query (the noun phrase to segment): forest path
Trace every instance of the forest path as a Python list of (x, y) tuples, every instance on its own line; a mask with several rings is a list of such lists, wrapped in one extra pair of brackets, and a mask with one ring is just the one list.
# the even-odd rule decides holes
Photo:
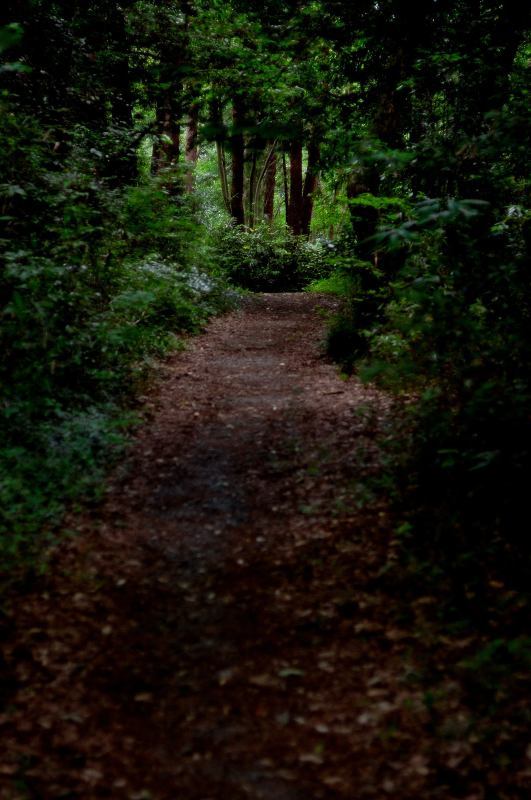
[(302, 294), (277, 294), (248, 297), (240, 310), (211, 322), (206, 333), (191, 342), (188, 351), (169, 359), (151, 403), (151, 418), (138, 435), (126, 461), (115, 474), (103, 506), (74, 524), (83, 534), (59, 547), (53, 571), (11, 613), (12, 634), (3, 646), (12, 681), (5, 689), (8, 711), (1, 716), (0, 799), (57, 798), (152, 800), (307, 800), (322, 798), (432, 797), (425, 789), (430, 742), (423, 738), (428, 720), (418, 685), (410, 680), (413, 631), (401, 629), (394, 597), (386, 596), (377, 578), (392, 556), (388, 551), (390, 520), (381, 502), (366, 503), (370, 492), (363, 481), (378, 471), (377, 437), (389, 409), (388, 398), (352, 379), (345, 383), (321, 354), (325, 310), (335, 305), (329, 298)]

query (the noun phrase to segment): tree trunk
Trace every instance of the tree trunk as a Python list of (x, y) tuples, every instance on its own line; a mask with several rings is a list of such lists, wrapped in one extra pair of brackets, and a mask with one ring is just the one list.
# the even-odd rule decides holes
[(270, 168), (272, 163), (275, 163), (276, 155), (276, 150), (277, 140), (269, 143), (266, 149), (265, 154), (258, 178), (256, 181), (254, 192), (254, 200), (255, 218), (262, 212), (262, 216), (265, 212), (265, 187), (262, 193), (262, 188), (267, 180), (268, 171)]
[(186, 174), (185, 185), (187, 193), (192, 193), (194, 189), (194, 169), (198, 159), (199, 154), (198, 143), (198, 134), (199, 108), (198, 104), (193, 104), (190, 109), (190, 113), (186, 132), (185, 149), (185, 160), (188, 166)]
[(238, 225), (245, 225), (244, 202), (244, 164), (245, 158), (244, 147), (244, 137), (242, 128), (243, 124), (243, 109), (240, 102), (236, 101), (233, 108), (233, 133), (231, 137), (232, 161), (232, 176), (231, 181), (230, 204), (231, 215)]
[(266, 168), (264, 196), (264, 218), (270, 223), (272, 223), (274, 215), (274, 206), (277, 166), (277, 156), (275, 151), (273, 150), (269, 159), (269, 162)]
[(314, 194), (317, 188), (319, 175), (318, 166), (320, 155), (320, 147), (313, 138), (308, 145), (308, 162), (302, 194), (301, 234), (308, 236), (310, 233), (314, 202)]
[(230, 215), (231, 211), (230, 194), (228, 180), (226, 155), (224, 143), (226, 136), (226, 132), (223, 120), (223, 111), (221, 103), (217, 99), (213, 99), (209, 105), (209, 121), (215, 133), (216, 149), (219, 175), (223, 201), (226, 210)]
[(288, 177), (286, 161), (286, 155), (283, 151), (282, 157), (283, 179), (285, 213), (286, 224), (289, 228), (289, 192)]
[(302, 231), (302, 192), (303, 188), (302, 173), (302, 141), (299, 139), (292, 141), (290, 148), (290, 190), (289, 205), (288, 224), (294, 235), (300, 235)]
[(253, 230), (255, 222), (255, 213), (256, 199), (255, 194), (256, 184), (257, 162), (258, 158), (256, 150), (252, 152), (251, 161), (251, 167), (249, 175), (248, 198), (248, 225)]
[(223, 200), (226, 211), (230, 214), (231, 210), (230, 196), (228, 184), (227, 169), (225, 151), (221, 141), (217, 141), (216, 143), (218, 166), (220, 180)]
[[(336, 208), (339, 191), (339, 185), (336, 183), (333, 190), (333, 202), (332, 204), (334, 208)], [(335, 237), (335, 226), (333, 222), (329, 226), (328, 236), (331, 241), (333, 241)]]

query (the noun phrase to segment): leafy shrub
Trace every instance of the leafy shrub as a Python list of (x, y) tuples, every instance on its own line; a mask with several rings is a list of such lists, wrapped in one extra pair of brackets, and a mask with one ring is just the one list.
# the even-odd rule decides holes
[[(42, 132), (30, 119), (22, 126), (8, 99), (3, 96), (0, 126), (4, 144), (0, 156), (0, 198), (5, 226), (0, 245), (4, 266), (0, 279), (0, 346), (4, 355), (0, 364), (0, 439), (0, 561), (7, 570), (24, 553), (34, 553), (58, 519), (67, 503), (82, 495), (94, 495), (103, 474), (105, 461), (117, 448), (125, 425), (123, 408), (145, 376), (152, 357), (163, 354), (178, 344), (178, 334), (198, 332), (210, 314), (226, 306), (224, 284), (204, 271), (201, 232), (180, 197), (170, 196), (161, 179), (150, 177), (137, 185), (119, 188), (105, 177), (105, 155), (96, 145), (94, 131), (77, 124), (72, 126), (69, 152), (57, 155)], [(112, 149), (112, 136), (105, 146)]]
[(376, 323), (382, 316), (385, 303), (389, 296), (389, 286), (388, 277), (384, 271), (369, 261), (359, 259), (355, 253), (351, 235), (347, 233), (340, 239), (335, 247), (329, 250), (327, 260), (332, 273), (326, 278), (313, 282), (308, 288), (312, 291), (330, 292), (338, 296), (342, 302), (339, 310), (331, 322), (327, 337), (327, 353), (340, 364), (345, 372), (351, 373), (355, 362), (367, 353), (370, 333)]
[[(83, 311), (82, 286), (76, 285), (76, 294), (66, 291), (61, 284), (48, 294), (45, 317), (35, 310), (36, 287), (54, 285), (62, 271), (47, 262), (30, 271), (33, 281), (5, 308), (3, 333), (10, 357), (4, 361), (2, 373), (11, 377), (6, 381), (0, 417), (0, 432), (4, 446), (0, 452), (0, 560), (5, 568), (37, 551), (64, 510), (65, 504), (79, 497), (95, 496), (112, 453), (118, 450), (129, 419), (115, 402), (129, 398), (149, 367), (152, 355), (161, 355), (178, 345), (177, 332), (198, 332), (210, 315), (228, 306), (225, 290), (218, 280), (196, 270), (183, 271), (180, 266), (153, 258), (143, 262), (132, 262), (122, 267), (114, 295), (105, 306)], [(60, 314), (62, 302), (68, 308), (76, 303), (75, 313), (66, 325)]]
[(329, 276), (313, 281), (306, 287), (306, 291), (318, 293), (329, 294), (342, 298), (346, 298), (352, 295), (353, 291), (353, 283), (352, 278), (348, 273), (335, 270)]
[[(469, 580), (471, 563), (483, 563), (523, 581), (528, 570), (529, 538), (520, 520), (527, 515), (527, 477), (531, 470), (531, 436), (528, 417), (531, 400), (529, 319), (531, 315), (526, 257), (529, 217), (523, 210), (495, 210), (483, 204), (457, 202), (429, 205), (435, 216), (424, 226), (413, 220), (407, 231), (414, 231), (414, 238), (399, 246), (408, 248), (405, 264), (390, 288), (390, 299), (381, 318), (366, 335), (370, 353), (361, 370), (365, 377), (382, 380), (386, 385), (415, 391), (419, 399), (409, 413), (410, 448), (408, 454), (401, 453), (402, 487), (417, 535), (415, 542), (428, 558), (450, 562), (456, 583)], [(404, 236), (385, 233), (393, 247)]]
[(111, 457), (119, 453), (125, 441), (125, 431), (134, 418), (124, 414), (118, 407), (107, 404), (71, 411), (57, 407), (49, 412), (47, 420), (33, 425), (26, 414), (16, 420), (17, 437), (0, 450), (0, 559), (3, 575), (22, 560), (27, 563), (37, 555), (63, 513), (67, 504), (80, 498), (97, 499)]
[(326, 258), (327, 250), (323, 244), (310, 242), (301, 237), (294, 237), (285, 229), (270, 226), (265, 223), (250, 231), (230, 223), (216, 229), (213, 234), (213, 246), (219, 270), (235, 285), (246, 289), (269, 292), (282, 291), (299, 291), (312, 282), (327, 275), (331, 270)]

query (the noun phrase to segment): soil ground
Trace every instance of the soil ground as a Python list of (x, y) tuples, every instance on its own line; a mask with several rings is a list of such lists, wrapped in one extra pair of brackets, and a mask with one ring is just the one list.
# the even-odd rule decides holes
[(346, 382), (322, 355), (324, 320), (334, 301), (313, 295), (280, 294), (249, 297), (238, 311), (214, 321), (186, 350), (167, 361), (156, 391), (145, 403), (150, 415), (110, 483), (104, 504), (83, 518), (69, 520), (79, 535), (58, 547), (51, 572), (20, 597), (9, 613), (9, 631), (2, 649), (8, 679), (3, 690), (6, 711), (0, 717), (0, 799), (89, 800), (354, 800), (358, 798), (485, 798), (473, 771), (459, 784), (459, 766), (472, 758), (470, 741), (458, 732), (461, 710), (456, 703), (456, 731), (444, 741), (433, 736), (433, 715), (418, 676), (416, 653), (424, 612), (435, 600), (429, 596), (415, 599), (415, 625), (406, 620), (403, 603), (380, 578), (393, 562), (392, 519), (384, 502), (371, 494), (371, 479), (380, 469), (379, 445), (392, 405), (386, 396), (352, 378)]

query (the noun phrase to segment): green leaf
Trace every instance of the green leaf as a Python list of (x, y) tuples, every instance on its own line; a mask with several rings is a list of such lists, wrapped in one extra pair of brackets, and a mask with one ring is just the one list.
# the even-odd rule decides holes
[(13, 47), (19, 43), (23, 35), (23, 27), (18, 23), (14, 22), (0, 28), (0, 53), (1, 53)]

